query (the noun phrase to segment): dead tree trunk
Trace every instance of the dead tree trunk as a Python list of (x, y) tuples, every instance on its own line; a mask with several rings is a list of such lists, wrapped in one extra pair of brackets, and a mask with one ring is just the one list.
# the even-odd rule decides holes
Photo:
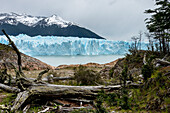
[(7, 38), (8, 38), (9, 44), (9, 46), (10, 44), (16, 53), (18, 57), (18, 64), (19, 72), (23, 73), (22, 72), (22, 66), (21, 59), (21, 55), (18, 49), (14, 43), (9, 37), (6, 33), (5, 30), (2, 30), (2, 31)]
[(13, 111), (17, 110), (21, 107), (26, 103), (29, 103), (35, 101), (37, 99), (41, 99), (41, 101), (47, 101), (64, 98), (69, 100), (70, 98), (73, 99), (94, 100), (96, 97), (98, 92), (102, 89), (106, 91), (111, 91), (120, 89), (121, 87), (120, 85), (114, 86), (106, 86), (108, 87), (102, 86), (74, 86), (56, 85), (50, 84), (40, 85), (36, 85), (35, 83), (35, 85), (28, 88), (24, 91), (19, 93), (16, 98), (14, 104), (11, 109), (11, 111)]
[(2, 90), (12, 93), (19, 93), (21, 90), (19, 88), (13, 87), (6, 85), (0, 83), (0, 89), (4, 89)]
[(47, 73), (49, 70), (50, 69), (47, 69), (39, 73), (38, 78), (37, 76), (37, 81), (42, 81), (42, 78), (43, 74)]

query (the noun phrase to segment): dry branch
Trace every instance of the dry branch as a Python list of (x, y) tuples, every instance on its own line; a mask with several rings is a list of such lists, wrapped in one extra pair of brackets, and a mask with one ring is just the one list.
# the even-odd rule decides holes
[(19, 109), (28, 98), (30, 95), (28, 91), (25, 91), (18, 93), (17, 97), (14, 102), (14, 104), (11, 109), (11, 111), (15, 111)]
[(162, 66), (166, 66), (170, 65), (170, 62), (167, 61), (162, 59), (156, 58), (155, 61), (156, 64), (160, 64)]
[(146, 65), (147, 63), (146, 58), (146, 54), (145, 52), (143, 59), (143, 64)]
[(48, 69), (45, 70), (39, 73), (38, 78), (37, 76), (37, 81), (42, 81), (42, 76), (50, 70)]
[(6, 33), (5, 30), (2, 30), (2, 31), (8, 39), (9, 41), (9, 45), (11, 45), (14, 50), (17, 54), (18, 58), (18, 64), (19, 68), (18, 66), (20, 72), (22, 72), (22, 68), (21, 59), (21, 55), (18, 49), (14, 43)]
[(19, 93), (21, 90), (18, 88), (5, 85), (0, 83), (0, 89), (1, 89), (7, 92), (14, 93)]
[(10, 110), (10, 108), (5, 106), (6, 105), (0, 105), (0, 109), (3, 110)]
[(53, 79), (52, 77), (53, 81), (64, 80), (74, 80), (74, 77), (53, 77)]

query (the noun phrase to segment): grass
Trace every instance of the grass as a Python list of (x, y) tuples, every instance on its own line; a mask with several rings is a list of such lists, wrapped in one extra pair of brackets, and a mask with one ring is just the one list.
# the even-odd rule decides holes
[(10, 102), (16, 98), (16, 95), (12, 93), (1, 92), (0, 96), (1, 94), (1, 96), (4, 95), (4, 99), (3, 97), (2, 100), (0, 103), (0, 104), (11, 105), (12, 103)]
[(75, 110), (71, 111), (71, 113), (96, 113), (96, 111), (92, 109), (87, 109), (81, 108), (83, 109)]

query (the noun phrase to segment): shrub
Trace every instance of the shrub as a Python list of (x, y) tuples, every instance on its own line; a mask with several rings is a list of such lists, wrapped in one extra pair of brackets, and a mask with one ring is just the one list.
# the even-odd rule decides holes
[(128, 76), (128, 69), (127, 65), (124, 65), (124, 67), (121, 74), (122, 74), (122, 77), (124, 85), (123, 87), (125, 87), (127, 78)]
[(106, 99), (107, 104), (111, 106), (113, 106), (117, 105), (118, 97), (116, 93), (109, 93)]
[(75, 75), (74, 73), (75, 80), (76, 80), (78, 85), (95, 85), (97, 83), (101, 83), (102, 81), (101, 82), (101, 78), (99, 74), (99, 73), (96, 72), (92, 70), (90, 70), (85, 67), (81, 65), (75, 70)]
[(97, 113), (107, 113), (107, 109), (106, 111), (105, 107), (103, 107), (103, 103), (107, 97), (107, 96), (104, 91), (105, 90), (101, 90), (98, 94), (97, 101), (96, 99), (97, 105), (96, 104)]
[(130, 109), (130, 106), (128, 94), (128, 90), (123, 88), (122, 91), (122, 93), (119, 99), (119, 106), (123, 109), (127, 109), (125, 110)]
[(153, 71), (153, 70), (152, 66), (151, 66), (147, 64), (145, 65), (143, 65), (142, 68), (142, 74), (144, 78), (144, 81), (147, 81), (148, 78), (150, 78)]

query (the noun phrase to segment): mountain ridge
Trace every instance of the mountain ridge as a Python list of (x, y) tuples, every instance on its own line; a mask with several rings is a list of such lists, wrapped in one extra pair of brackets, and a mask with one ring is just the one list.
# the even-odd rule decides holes
[[(31, 36), (35, 36), (39, 35), (44, 36), (59, 36), (70, 37), (89, 38), (104, 39), (106, 39), (102, 37), (88, 29), (80, 26), (79, 25), (72, 22), (67, 21), (63, 20), (60, 16), (54, 15), (53, 15), (49, 17), (37, 16), (33, 16), (25, 14), (7, 13), (0, 13), (0, 29), (4, 29), (9, 35), (13, 35), (15, 36), (21, 34), (25, 34)], [(0, 35), (4, 35), (1, 33), (0, 31)]]

